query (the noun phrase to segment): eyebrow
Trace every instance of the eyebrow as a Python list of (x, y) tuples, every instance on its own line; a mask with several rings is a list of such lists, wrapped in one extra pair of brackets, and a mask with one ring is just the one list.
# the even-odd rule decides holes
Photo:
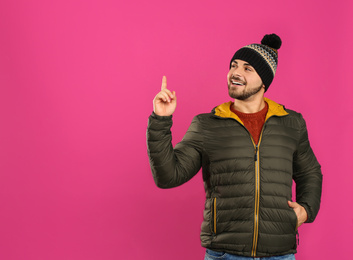
[[(248, 63), (245, 63), (242, 65), (247, 66), (254, 67), (252, 65)], [(238, 62), (234, 60), (231, 62), (234, 63), (238, 64)]]

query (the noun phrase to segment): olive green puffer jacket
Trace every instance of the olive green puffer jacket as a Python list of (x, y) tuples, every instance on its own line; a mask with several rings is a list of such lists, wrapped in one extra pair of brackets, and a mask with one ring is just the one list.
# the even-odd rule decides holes
[(241, 121), (230, 109), (231, 102), (225, 103), (215, 108), (211, 113), (198, 115), (193, 120), (182, 141), (173, 148), (171, 138), (172, 117), (162, 117), (152, 114), (149, 119), (147, 134), (147, 142), (151, 168), (156, 185), (161, 188), (169, 188), (181, 185), (189, 180), (202, 168), (206, 197), (203, 222), (201, 228), (201, 246), (217, 251), (246, 256), (270, 256), (296, 253), (297, 218), (294, 210), (289, 207), (287, 201), (292, 199), (292, 180), (296, 181), (296, 201), (305, 208), (308, 214), (307, 222), (313, 222), (320, 208), (322, 176), (319, 164), (310, 146), (305, 122), (301, 115), (265, 98), (269, 108), (258, 145), (255, 145), (249, 133)]

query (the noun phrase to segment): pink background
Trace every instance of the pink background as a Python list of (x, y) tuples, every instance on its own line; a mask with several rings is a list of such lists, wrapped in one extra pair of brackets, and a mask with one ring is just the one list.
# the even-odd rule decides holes
[(226, 77), (230, 59), (237, 49), (249, 43), (258, 43), (264, 34), (274, 32), (281, 36), (283, 44), (279, 52), (279, 66), (275, 79), (266, 96), (302, 113), (307, 121), (311, 143), (322, 166), (324, 177), (322, 204), (317, 220), (312, 224), (304, 224), (300, 229), (300, 243), (297, 259), (338, 259), (352, 256), (353, 213), (352, 200), (353, 196), (352, 153), (353, 112), (352, 97), (352, 1), (312, 1), (304, 0), (234, 1), (195, 1), (187, 0), (171, 1), (63, 0), (59, 1), (31, 0), (1, 0), (0, 5), (0, 251), (0, 259), (12, 260), (111, 259), (204, 259), (204, 250), (200, 245), (199, 235), (205, 194), (200, 174), (183, 186), (169, 190), (160, 190), (154, 185), (148, 162), (145, 133), (148, 117), (152, 110), (152, 99), (159, 90), (162, 76), (167, 75), (169, 88), (177, 92), (178, 106), (174, 116), (173, 142), (180, 141), (194, 115), (211, 110), (214, 106), (230, 100), (227, 94)]

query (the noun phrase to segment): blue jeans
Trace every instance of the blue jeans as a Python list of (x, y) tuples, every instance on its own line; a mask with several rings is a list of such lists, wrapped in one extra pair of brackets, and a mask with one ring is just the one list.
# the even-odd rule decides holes
[(206, 249), (206, 252), (204, 260), (251, 260), (255, 259), (266, 260), (295, 260), (295, 258), (294, 254), (290, 254), (281, 256), (263, 257), (264, 258), (252, 257), (247, 257), (235, 255), (228, 254), (226, 253), (218, 252), (208, 249)]

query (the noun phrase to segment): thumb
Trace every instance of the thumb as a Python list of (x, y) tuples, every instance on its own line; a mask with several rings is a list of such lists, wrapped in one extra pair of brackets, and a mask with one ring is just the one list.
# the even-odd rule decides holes
[(289, 201), (288, 202), (289, 207), (294, 208), (295, 206), (295, 202)]

